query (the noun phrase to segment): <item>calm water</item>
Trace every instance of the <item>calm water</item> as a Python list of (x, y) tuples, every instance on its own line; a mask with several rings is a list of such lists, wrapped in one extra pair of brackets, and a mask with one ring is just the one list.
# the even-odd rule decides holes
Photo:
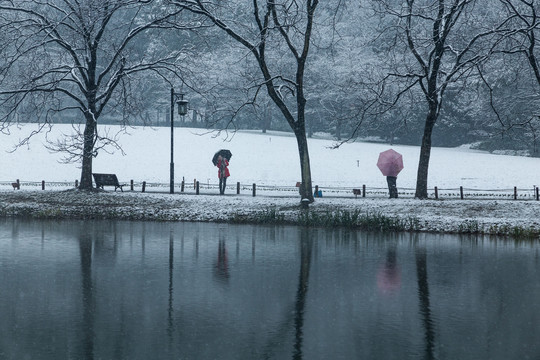
[(294, 227), (248, 226), (190, 223), (185, 224), (94, 221), (42, 221), (0, 220), (0, 359), (540, 359), (540, 272), (539, 245), (466, 237), (410, 234), (380, 235), (356, 232), (303, 229)]

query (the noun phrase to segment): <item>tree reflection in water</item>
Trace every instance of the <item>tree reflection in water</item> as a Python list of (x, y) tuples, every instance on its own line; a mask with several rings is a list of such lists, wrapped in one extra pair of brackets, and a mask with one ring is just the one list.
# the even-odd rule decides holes
[(422, 247), (417, 247), (415, 252), (417, 275), (419, 300), (420, 304), (420, 313), (422, 317), (422, 321), (424, 326), (426, 346), (424, 359), (434, 359), (434, 331), (431, 315), (427, 269), (427, 260), (426, 249)]
[(310, 228), (302, 228), (300, 236), (301, 261), (300, 266), (299, 280), (296, 299), (295, 314), (295, 341), (293, 359), (298, 360), (302, 359), (303, 327), (304, 323), (305, 307), (308, 288), (309, 276), (311, 264), (311, 257), (313, 246), (313, 240)]
[(92, 276), (92, 248), (93, 250), (92, 236), (88, 224), (85, 223), (80, 229), (79, 236), (79, 243), (81, 267), (82, 299), (83, 310), (82, 329), (82, 348), (80, 352), (84, 357), (84, 359), (94, 359), (94, 347), (95, 297)]
[[(539, 353), (537, 320), (540, 313), (538, 302), (540, 271), (537, 243), (517, 244), (508, 242), (418, 234), (393, 235), (273, 226), (247, 226), (181, 223), (174, 224), (100, 221), (36, 222), (4, 220), (0, 227), (0, 262), (4, 276), (0, 277), (0, 358), (13, 359), (97, 359), (208, 358), (231, 359), (290, 359), (325, 358), (348, 359), (383, 359), (398, 356), (409, 359), (487, 359), (534, 358)], [(394, 290), (385, 293), (378, 288), (381, 284)]]

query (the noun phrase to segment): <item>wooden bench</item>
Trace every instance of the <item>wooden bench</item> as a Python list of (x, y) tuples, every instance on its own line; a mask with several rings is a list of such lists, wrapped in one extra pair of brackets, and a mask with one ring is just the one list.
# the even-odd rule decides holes
[(359, 188), (353, 188), (352, 191), (356, 199), (360, 194), (363, 197), (367, 196), (366, 195), (366, 185), (364, 184), (361, 189)]
[(117, 178), (116, 174), (107, 174), (93, 173), (94, 180), (96, 184), (96, 188), (101, 188), (102, 190), (104, 186), (114, 186), (116, 192), (117, 188), (120, 188), (123, 193), (123, 186), (127, 185), (125, 184), (120, 184)]

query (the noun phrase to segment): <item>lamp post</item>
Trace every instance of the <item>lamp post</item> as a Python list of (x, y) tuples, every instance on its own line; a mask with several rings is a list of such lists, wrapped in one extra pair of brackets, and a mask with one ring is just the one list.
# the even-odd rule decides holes
[(188, 101), (184, 99), (184, 93), (175, 93), (173, 88), (171, 87), (170, 122), (171, 120), (171, 150), (170, 173), (170, 193), (173, 194), (174, 192), (174, 105), (176, 101), (178, 108), (178, 114), (184, 117), (187, 113), (187, 109)]

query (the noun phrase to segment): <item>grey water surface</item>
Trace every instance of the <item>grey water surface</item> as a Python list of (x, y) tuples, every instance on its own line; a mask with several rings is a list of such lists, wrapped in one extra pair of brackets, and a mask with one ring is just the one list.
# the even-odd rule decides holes
[(41, 221), (0, 219), (0, 359), (540, 359), (540, 244), (499, 239), (427, 234), (379, 234), (351, 231), (278, 226), (256, 226), (196, 223), (89, 221)]

